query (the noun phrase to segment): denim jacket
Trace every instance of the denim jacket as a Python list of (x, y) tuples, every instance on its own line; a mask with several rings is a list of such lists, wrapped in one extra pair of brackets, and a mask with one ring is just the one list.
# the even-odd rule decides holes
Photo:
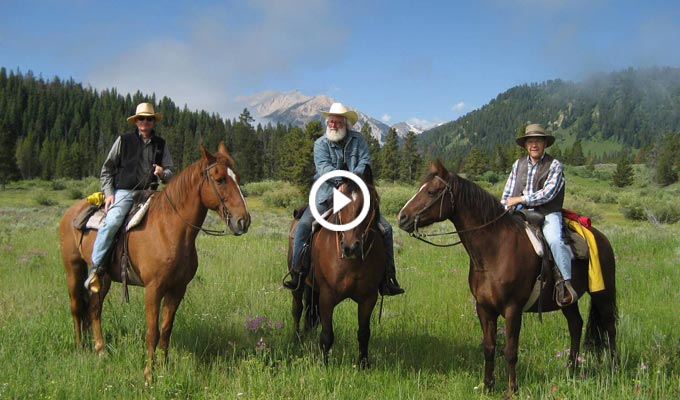
[[(318, 138), (314, 144), (314, 159), (316, 171), (314, 181), (326, 173), (340, 169), (345, 163), (348, 171), (355, 174), (363, 174), (367, 166), (370, 166), (371, 160), (368, 145), (361, 133), (354, 131), (348, 130), (344, 139), (339, 142), (332, 142), (324, 135)], [(319, 205), (332, 196), (333, 184), (339, 182), (341, 178), (335, 178), (328, 181), (321, 186), (317, 193), (316, 201)]]

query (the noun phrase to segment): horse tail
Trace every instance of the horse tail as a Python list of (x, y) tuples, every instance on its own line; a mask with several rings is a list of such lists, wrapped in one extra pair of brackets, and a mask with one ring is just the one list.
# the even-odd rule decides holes
[(605, 290), (590, 293), (591, 297), (591, 305), (586, 327), (584, 349), (590, 349), (591, 348), (600, 351), (608, 348), (612, 357), (614, 357), (616, 352), (616, 327), (618, 320), (618, 311), (616, 299), (615, 260), (613, 250), (611, 245), (605, 236), (600, 232), (593, 228), (598, 247), (599, 257), (605, 285)]

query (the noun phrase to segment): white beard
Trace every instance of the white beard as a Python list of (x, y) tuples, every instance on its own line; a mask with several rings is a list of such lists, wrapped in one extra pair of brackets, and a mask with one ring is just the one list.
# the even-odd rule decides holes
[(347, 131), (346, 127), (336, 129), (334, 128), (327, 127), (326, 132), (326, 136), (330, 141), (334, 142), (338, 142), (344, 139), (346, 135)]

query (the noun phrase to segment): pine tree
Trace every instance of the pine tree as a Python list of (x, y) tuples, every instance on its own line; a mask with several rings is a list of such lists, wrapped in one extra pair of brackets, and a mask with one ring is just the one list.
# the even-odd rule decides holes
[(4, 190), (7, 183), (16, 180), (20, 177), (15, 155), (16, 149), (16, 137), (5, 123), (0, 120), (0, 187)]
[(388, 135), (387, 135), (385, 144), (382, 150), (381, 165), (381, 172), (380, 174), (381, 178), (392, 182), (399, 179), (399, 157), (398, 136), (394, 128), (390, 128)]
[(372, 135), (372, 128), (367, 122), (361, 127), (361, 132), (368, 145), (369, 154), (371, 155), (372, 170), (374, 174), (374, 179), (379, 179), (381, 176), (381, 169), (382, 171), (381, 162), (381, 150), (379, 141)]
[(405, 137), (402, 147), (401, 166), (401, 171), (400, 175), (401, 181), (408, 183), (412, 183), (419, 177), (422, 160), (418, 153), (416, 141), (416, 134), (410, 130)]
[(615, 186), (619, 187), (623, 187), (628, 186), (632, 184), (634, 180), (634, 171), (631, 162), (630, 158), (625, 150), (621, 155), (617, 163), (616, 170), (612, 177), (612, 181)]
[(479, 178), (485, 172), (489, 169), (489, 161), (487, 156), (485, 152), (479, 147), (473, 147), (469, 153), (465, 161), (464, 172), (467, 174), (468, 178), (473, 180)]

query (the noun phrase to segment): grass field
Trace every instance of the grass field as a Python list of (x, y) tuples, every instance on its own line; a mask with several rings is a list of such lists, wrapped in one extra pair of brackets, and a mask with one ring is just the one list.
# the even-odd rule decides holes
[[(488, 394), (481, 390), (483, 360), (480, 343), (481, 332), (467, 284), (467, 256), (461, 247), (438, 249), (414, 240), (395, 228), (398, 276), (407, 294), (384, 299), (380, 324), (375, 311), (369, 352), (372, 368), (366, 371), (357, 369), (356, 305), (348, 300), (335, 309), (335, 340), (328, 367), (324, 367), (317, 346), (319, 329), (298, 344), (291, 330), (290, 293), (282, 288), (290, 210), (268, 207), (260, 196), (247, 198), (253, 220), (249, 233), (240, 237), (198, 237), (199, 269), (179, 310), (172, 335), (169, 364), (157, 368), (154, 382), (145, 388), (143, 372), (145, 326), (141, 288), (132, 288), (130, 304), (121, 304), (121, 285), (114, 285), (106, 301), (103, 316), (106, 349), (104, 357), (95, 356), (90, 347), (75, 349), (64, 270), (61, 264), (56, 229), (61, 214), (70, 203), (69, 190), (54, 190), (50, 183), (32, 181), (11, 185), (0, 194), (0, 398), (61, 399), (175, 398), (208, 399), (444, 399), (501, 398), (507, 386), (505, 363), (502, 357), (503, 323), (501, 319), (496, 369), (497, 391)], [(534, 314), (524, 315), (518, 367), (519, 399), (678, 399), (680, 390), (680, 226), (632, 222), (623, 218), (614, 199), (624, 195), (589, 179), (574, 178), (580, 187), (567, 196), (567, 207), (594, 215), (596, 226), (610, 238), (616, 254), (620, 318), (618, 327), (619, 357), (615, 365), (604, 364), (591, 354), (585, 353), (576, 376), (570, 376), (566, 367), (567, 325), (561, 313), (544, 314), (542, 324)], [(415, 193), (415, 187), (379, 186), (385, 203)], [(584, 319), (590, 304), (587, 295), (579, 302)], [(211, 213), (206, 225), (219, 227), (216, 217)], [(91, 180), (77, 185), (84, 190), (92, 186)], [(394, 223), (396, 211), (386, 215)], [(631, 191), (646, 187), (641, 183)]]

